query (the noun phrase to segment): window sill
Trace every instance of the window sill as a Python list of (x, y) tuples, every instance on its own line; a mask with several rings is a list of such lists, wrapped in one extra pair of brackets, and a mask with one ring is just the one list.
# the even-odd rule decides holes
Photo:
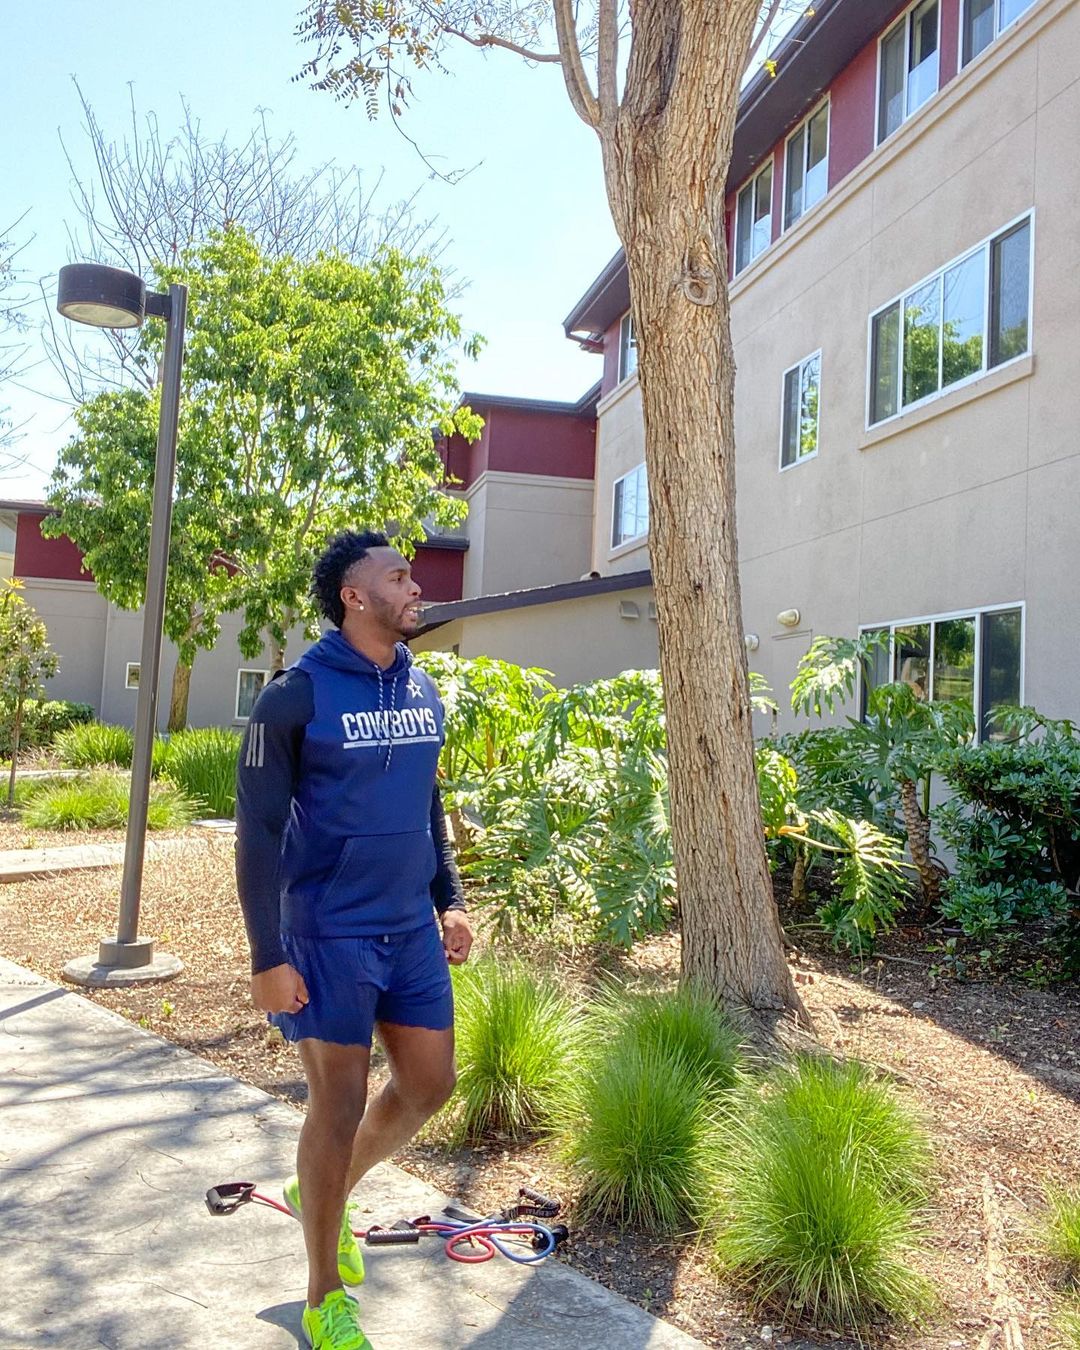
[(607, 561), (613, 561), (645, 546), (648, 540), (648, 532), (633, 539), (625, 541), (608, 552)]
[(600, 400), (597, 406), (597, 418), (606, 412), (632, 390), (638, 387), (638, 374), (636, 370), (619, 383), (606, 395)]
[(1032, 375), (1035, 367), (1034, 355), (1030, 353), (995, 369), (957, 390), (942, 394), (922, 406), (865, 431), (857, 445), (858, 450), (866, 450), (963, 406)]

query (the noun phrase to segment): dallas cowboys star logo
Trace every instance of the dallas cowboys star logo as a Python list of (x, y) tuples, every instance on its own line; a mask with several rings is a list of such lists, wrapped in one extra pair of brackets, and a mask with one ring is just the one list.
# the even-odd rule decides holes
[(415, 679), (410, 678), (407, 685), (407, 691), (411, 698), (418, 699), (423, 698), (423, 689)]

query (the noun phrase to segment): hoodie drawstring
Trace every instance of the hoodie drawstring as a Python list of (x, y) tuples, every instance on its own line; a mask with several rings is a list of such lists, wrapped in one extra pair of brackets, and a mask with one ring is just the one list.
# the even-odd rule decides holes
[[(391, 685), (390, 714), (386, 722), (387, 735), (386, 744), (386, 755), (384, 761), (384, 773), (389, 771), (393, 754), (392, 717), (398, 706), (398, 686), (401, 672), (395, 675)], [(376, 666), (378, 680), (379, 718), (380, 726), (382, 722), (382, 716), (385, 711), (384, 686), (384, 672)]]

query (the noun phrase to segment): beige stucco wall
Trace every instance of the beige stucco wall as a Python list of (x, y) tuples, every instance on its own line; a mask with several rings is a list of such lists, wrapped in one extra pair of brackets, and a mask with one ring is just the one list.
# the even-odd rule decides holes
[[(486, 656), (550, 670), (557, 684), (566, 685), (610, 676), (626, 669), (652, 668), (658, 665), (656, 620), (649, 617), (652, 590), (643, 588), (499, 612), (454, 621), (410, 643), (414, 651), (452, 649), (456, 644), (462, 657)], [(625, 601), (637, 607), (638, 618), (621, 618), (620, 607)]]
[[(862, 625), (1018, 602), (1025, 603), (1025, 698), (1052, 715), (1080, 716), (1080, 689), (1075, 656), (1080, 620), (1080, 545), (1074, 519), (1080, 488), (1080, 390), (1076, 356), (1080, 326), (1080, 158), (1074, 147), (1080, 120), (1080, 2), (1042, 0), (745, 271), (732, 289), (732, 323), (737, 363), (736, 408), (738, 511), (744, 627), (761, 641), (749, 661), (782, 691), (813, 634), (853, 632)], [(868, 319), (873, 310), (1034, 207), (1032, 354), (873, 431), (866, 429)], [(819, 454), (781, 473), (779, 467), (782, 372), (818, 350), (822, 352)], [(597, 500), (610, 502), (612, 480), (642, 457), (639, 401), (616, 393), (600, 420)], [(794, 633), (777, 623), (777, 614), (792, 607), (801, 613)]]
[(644, 461), (641, 394), (636, 373), (624, 381), (601, 402), (598, 409), (595, 511), (592, 535), (592, 568), (603, 576), (645, 569), (649, 566), (647, 540), (625, 544), (617, 549), (611, 549), (615, 481)]
[(486, 471), (468, 491), (469, 515), (466, 530), (470, 543), (464, 562), (463, 599), (576, 580), (589, 570), (593, 509), (593, 481), (565, 477)]
[(101, 703), (103, 665), (107, 634), (108, 605), (91, 582), (26, 578), (20, 594), (45, 623), (50, 645), (60, 658), (59, 673), (46, 683), (46, 698), (88, 703), (98, 710)]
[[(89, 703), (102, 721), (133, 726), (138, 692), (125, 688), (127, 662), (140, 662), (143, 613), (122, 611), (109, 604), (91, 583), (28, 578), (21, 593), (46, 624), (51, 645), (60, 657), (60, 671), (46, 685), (47, 697)], [(226, 616), (218, 643), (213, 652), (199, 652), (194, 665), (189, 698), (189, 726), (243, 726), (235, 718), (237, 679), (239, 669), (270, 669), (268, 651), (251, 660), (242, 657), (236, 640), (242, 623), (237, 616)], [(170, 696), (177, 655), (174, 645), (163, 642), (158, 702), (158, 723), (163, 729), (167, 722)], [(286, 661), (295, 660), (308, 643), (298, 629), (290, 635)]]

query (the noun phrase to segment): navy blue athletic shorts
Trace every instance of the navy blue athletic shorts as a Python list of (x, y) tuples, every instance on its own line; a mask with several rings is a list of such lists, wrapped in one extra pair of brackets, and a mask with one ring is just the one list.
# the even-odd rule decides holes
[(381, 1022), (439, 1030), (453, 1026), (453, 997), (448, 963), (438, 925), (434, 921), (410, 932), (377, 937), (309, 937), (282, 934), (287, 960), (302, 974), (311, 1001), (298, 1013), (269, 1014), (269, 1019), (290, 1042), (310, 1038), (346, 1045), (371, 1045), (374, 1023)]

